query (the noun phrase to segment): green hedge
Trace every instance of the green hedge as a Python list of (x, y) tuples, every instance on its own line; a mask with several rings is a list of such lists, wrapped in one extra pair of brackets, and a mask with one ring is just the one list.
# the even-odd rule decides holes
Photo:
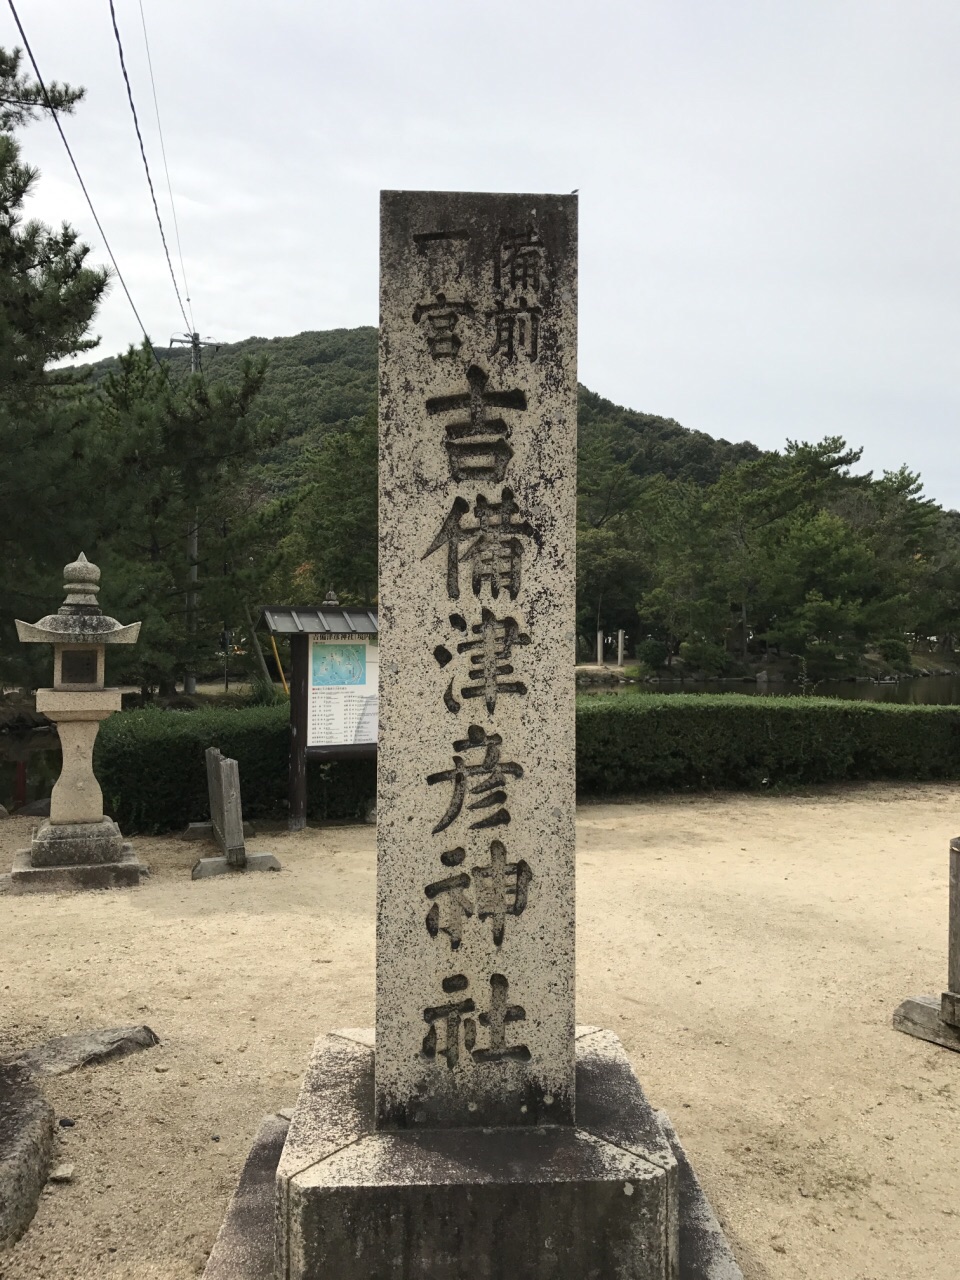
[[(914, 780), (960, 779), (960, 707), (908, 706), (818, 698), (669, 694), (630, 694), (579, 698), (577, 706), (577, 782), (580, 795), (623, 795), (648, 790), (751, 788), (869, 779)], [(208, 816), (203, 750), (213, 744), (239, 762), (245, 816), (252, 818), (281, 815), (286, 808), (288, 760), (288, 705), (273, 707), (187, 711), (136, 711), (110, 717), (100, 728), (95, 763), (107, 806), (126, 832), (160, 832)], [(308, 815), (315, 819), (359, 818), (375, 792), (375, 762), (368, 760), (308, 764)]]
[(738, 695), (628, 694), (580, 698), (577, 708), (577, 781), (580, 794), (623, 794), (650, 789), (743, 788), (869, 779), (924, 780), (960, 778), (960, 707), (887, 704), (825, 698), (769, 697)]
[[(238, 761), (245, 818), (279, 816), (286, 810), (289, 750), (289, 705), (188, 711), (150, 710), (125, 712), (111, 717), (102, 724), (95, 751), (95, 768), (104, 793), (105, 808), (116, 818), (125, 832), (161, 832), (209, 817), (204, 751), (211, 745)], [(323, 819), (350, 819), (362, 817), (366, 803), (374, 796), (376, 767), (373, 759), (307, 764), (308, 817)]]

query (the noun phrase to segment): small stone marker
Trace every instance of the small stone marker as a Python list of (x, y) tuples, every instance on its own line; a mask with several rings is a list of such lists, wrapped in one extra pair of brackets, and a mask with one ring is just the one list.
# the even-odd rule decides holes
[(25, 643), (50, 643), (54, 651), (54, 688), (37, 690), (37, 710), (56, 722), (62, 750), (62, 770), (50, 797), (50, 820), (42, 822), (34, 835), (31, 849), (16, 855), (10, 881), (13, 891), (58, 891), (74, 887), (107, 888), (137, 885), (143, 869), (114, 821), (104, 815), (102, 792), (93, 771), (93, 750), (100, 722), (122, 707), (120, 690), (104, 687), (105, 645), (136, 643), (140, 622), (125, 626), (104, 615), (97, 601), (101, 571), (82, 554), (64, 569), (65, 604), (35, 625), (17, 620), (18, 638)]
[(274, 855), (267, 853), (246, 854), (238, 764), (236, 760), (222, 755), (218, 748), (210, 747), (205, 750), (205, 758), (211, 819), (209, 824), (190, 824), (204, 826), (217, 842), (222, 852), (222, 857), (200, 859), (193, 868), (192, 879), (200, 879), (235, 871), (262, 870), (281, 871), (281, 865)]
[(960, 1052), (960, 836), (950, 841), (948, 954), (947, 990), (939, 997), (925, 995), (905, 999), (893, 1014), (893, 1027), (906, 1033)]

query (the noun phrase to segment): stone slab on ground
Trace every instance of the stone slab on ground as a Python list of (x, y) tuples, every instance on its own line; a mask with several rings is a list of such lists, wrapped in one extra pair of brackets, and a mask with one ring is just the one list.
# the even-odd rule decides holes
[(893, 1027), (902, 1032), (956, 1051), (960, 1051), (960, 1029), (941, 1020), (941, 1001), (939, 997), (925, 995), (906, 999), (898, 1006), (893, 1016)]
[(108, 889), (139, 886), (141, 876), (148, 870), (138, 859), (131, 845), (125, 844), (121, 852), (120, 858), (117, 862), (82, 865), (34, 867), (28, 850), (15, 854), (7, 891), (15, 893), (46, 892), (61, 892), (86, 889)]
[(158, 1045), (161, 1041), (154, 1031), (146, 1025), (129, 1026), (94, 1030), (54, 1038), (22, 1055), (17, 1061), (19, 1065), (38, 1075), (57, 1077), (85, 1066), (96, 1065)]
[[(461, 1274), (480, 1280), (497, 1274), (490, 1259), (474, 1254), (462, 1274), (454, 1269), (427, 1271), (410, 1262), (398, 1271), (396, 1253), (380, 1271), (366, 1259), (344, 1269), (336, 1262), (321, 1270), (279, 1269), (274, 1259), (275, 1169), (284, 1177), (312, 1144), (321, 1163), (350, 1161), (359, 1177), (369, 1179), (378, 1162), (362, 1154), (365, 1145), (414, 1150), (425, 1159), (417, 1174), (452, 1166), (468, 1175), (455, 1187), (459, 1204), (472, 1204), (478, 1216), (484, 1212), (483, 1180), (490, 1167), (482, 1157), (509, 1145), (508, 1176), (501, 1187), (518, 1190), (510, 1177), (525, 1178), (522, 1144), (536, 1145), (538, 1161), (562, 1148), (565, 1158), (588, 1133), (588, 1160), (622, 1140), (647, 1150), (645, 1158), (626, 1146), (612, 1159), (624, 1166), (609, 1198), (618, 1211), (638, 1204), (637, 1170), (649, 1182), (649, 1170), (659, 1168), (674, 1185), (678, 1210), (676, 1222), (664, 1221), (664, 1234), (676, 1240), (671, 1280), (744, 1280), (728, 1244), (667, 1116), (651, 1109), (615, 1036), (578, 1027), (578, 1108), (594, 1131), (564, 1127), (531, 1130), (396, 1132), (372, 1132), (372, 1031), (344, 1030), (320, 1041), (298, 1105), (297, 1132), (292, 1133), (282, 1169), (278, 1168), (289, 1112), (267, 1117), (258, 1133), (204, 1274), (204, 1280), (274, 1280), (278, 1277), (349, 1280), (356, 1274), (367, 1280), (420, 1280), (435, 1275), (454, 1280)], [(558, 1270), (563, 1235), (554, 1231), (546, 1245), (535, 1225), (527, 1224), (531, 1234), (530, 1259), (512, 1253), (507, 1271), (519, 1280), (557, 1280), (568, 1272)], [(593, 1242), (583, 1270), (569, 1272), (580, 1280), (627, 1280), (648, 1274), (641, 1259), (635, 1270), (613, 1269)], [(586, 1242), (606, 1223), (580, 1220), (578, 1210), (564, 1227), (582, 1234)], [(408, 1183), (400, 1192), (418, 1196), (420, 1212), (430, 1213), (427, 1185)], [(332, 1106), (326, 1117), (319, 1117), (314, 1107), (325, 1083)], [(370, 1187), (342, 1187), (338, 1197), (369, 1194)], [(538, 1175), (548, 1194), (551, 1171), (545, 1166)], [(340, 1040), (325, 1061), (322, 1048)], [(564, 1170), (558, 1182), (570, 1184), (571, 1170)], [(281, 1223), (289, 1205), (283, 1204), (275, 1217)], [(628, 1181), (635, 1187), (633, 1197), (624, 1193)], [(381, 1173), (391, 1157), (382, 1151)], [(319, 1119), (328, 1129), (310, 1128)], [(321, 1070), (332, 1072), (325, 1082)]]
[(54, 1110), (43, 1096), (29, 1072), (17, 1063), (0, 1066), (0, 1249), (11, 1247), (27, 1228), (35, 1213), (40, 1194), (48, 1176), (53, 1148)]
[(204, 1280), (276, 1280), (274, 1265), (275, 1183), (276, 1171), (289, 1127), (289, 1119), (279, 1113), (265, 1117), (244, 1166), (236, 1192), (232, 1198), (224, 1221), (204, 1271)]
[(232, 865), (225, 856), (201, 859), (194, 865), (190, 877), (194, 880), (229, 874), (243, 875), (251, 871), (281, 871), (282, 867), (278, 859), (273, 854), (260, 852), (246, 855), (245, 866)]

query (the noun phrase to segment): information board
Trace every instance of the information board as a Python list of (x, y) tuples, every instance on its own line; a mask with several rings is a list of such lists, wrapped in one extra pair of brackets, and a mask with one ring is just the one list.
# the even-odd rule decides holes
[(346, 745), (376, 743), (378, 731), (378, 649), (376, 637), (350, 635), (310, 635), (309, 708), (307, 746)]

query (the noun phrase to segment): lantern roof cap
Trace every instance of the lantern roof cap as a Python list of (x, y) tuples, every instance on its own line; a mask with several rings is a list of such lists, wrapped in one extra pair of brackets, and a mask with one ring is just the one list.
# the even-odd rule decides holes
[(100, 569), (81, 552), (77, 559), (64, 567), (63, 584), (66, 596), (56, 614), (47, 615), (34, 625), (16, 620), (18, 638), (24, 643), (83, 644), (136, 643), (141, 623), (125, 625), (104, 614), (97, 600), (101, 575)]

